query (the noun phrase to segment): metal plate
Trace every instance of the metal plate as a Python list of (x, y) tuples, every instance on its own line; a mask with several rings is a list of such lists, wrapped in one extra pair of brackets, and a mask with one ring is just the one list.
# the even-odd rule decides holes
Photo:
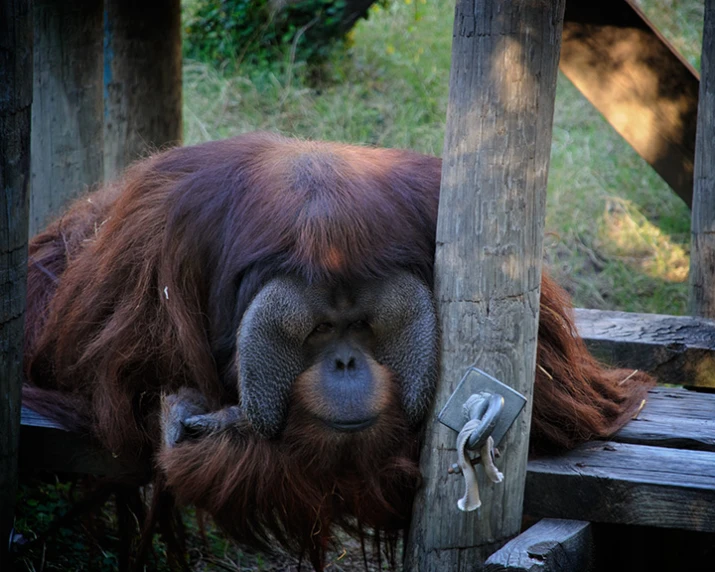
[(482, 391), (501, 394), (504, 399), (504, 408), (492, 434), (495, 445), (499, 444), (526, 404), (526, 398), (513, 389), (477, 368), (471, 367), (467, 372), (441, 411), (438, 417), (439, 421), (456, 432), (460, 431), (467, 421), (463, 408), (464, 404), (471, 395)]

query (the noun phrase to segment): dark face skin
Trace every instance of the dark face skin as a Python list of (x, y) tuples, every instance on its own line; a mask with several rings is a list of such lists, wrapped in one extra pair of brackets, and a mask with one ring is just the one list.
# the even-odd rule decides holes
[(421, 421), (432, 398), (437, 373), (438, 353), (438, 328), (431, 292), (425, 284), (407, 272), (399, 271), (384, 278), (350, 283), (307, 283), (298, 277), (288, 275), (278, 277), (265, 284), (244, 312), (237, 334), (236, 359), (241, 410), (256, 432), (267, 438), (279, 437), (285, 427), (291, 410), (305, 413), (320, 426), (335, 434), (365, 430), (378, 423), (383, 413), (400, 411), (408, 425), (415, 426)]
[(377, 343), (376, 335), (369, 321), (370, 309), (346, 287), (338, 287), (330, 292), (323, 307), (315, 314), (317, 324), (304, 342), (305, 357), (311, 365), (306, 373), (308, 380), (299, 380), (311, 397), (307, 401), (308, 407), (313, 414), (328, 427), (336, 431), (353, 432), (365, 429), (373, 425), (385, 405), (387, 388), (382, 386), (390, 383), (389, 377), (372, 357)]
[(207, 412), (201, 398), (184, 393), (171, 397), (163, 416), (165, 440), (170, 447), (190, 434), (194, 437), (224, 429), (242, 421), (248, 421), (256, 433), (268, 439), (281, 437), (292, 411), (305, 422), (335, 437), (378, 432), (383, 423), (394, 423), (397, 418), (414, 428), (421, 422), (432, 400), (438, 367), (438, 331), (436, 313), (429, 288), (409, 273), (401, 271), (382, 279), (350, 284), (308, 284), (296, 277), (282, 276), (267, 283), (255, 297), (244, 314), (237, 335), (237, 380), (241, 398), (240, 403), (217, 411)]

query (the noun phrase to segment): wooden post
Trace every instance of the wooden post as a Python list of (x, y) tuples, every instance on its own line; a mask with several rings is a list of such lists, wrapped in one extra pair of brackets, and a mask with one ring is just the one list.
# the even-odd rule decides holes
[(106, 0), (105, 43), (105, 181), (118, 177), (130, 163), (153, 150), (182, 143), (182, 121), (180, 0)]
[(484, 572), (590, 572), (594, 567), (593, 544), (591, 524), (583, 521), (555, 519), (543, 519), (510, 542), (488, 558)]
[(71, 200), (91, 186), (101, 181), (103, 176), (103, 115), (102, 0), (34, 0), (34, 99), (32, 109), (32, 190), (30, 202), (30, 236), (35, 235)]
[(17, 457), (19, 440), (23, 334), (27, 259), (27, 237), (29, 202), (31, 105), (32, 101), (32, 18), (29, 3), (22, 0), (0, 0), (0, 193), (0, 335), (0, 570), (11, 570), (7, 548), (9, 535), (13, 522), (14, 502), (17, 485)]
[[(441, 377), (432, 415), (428, 419), (420, 463), (424, 481), (414, 503), (412, 527), (408, 539), (405, 570), (427, 571), (478, 570), (488, 556), (520, 530), (528, 444), (539, 310), (545, 201), (555, 90), (565, 1), (517, 0), (513, 2), (458, 0), (456, 7), (450, 89), (437, 234), (435, 291), (443, 333)], [(457, 509), (457, 499), (463, 494), (464, 482), (446, 471), (455, 460), (455, 433), (436, 422), (434, 413), (442, 407), (470, 364), (476, 365), (528, 397), (530, 402), (502, 443), (503, 456), (497, 463), (505, 475), (505, 482), (496, 485), (480, 480), (483, 505), (479, 512), (463, 513)]]
[[(691, 289), (691, 313), (698, 317), (715, 318), (715, 161), (712, 156), (715, 151), (715, 0), (705, 0), (704, 31), (701, 64), (701, 76), (696, 137), (694, 193), (692, 209), (690, 281)], [(711, 379), (715, 374), (715, 363), (710, 371)]]

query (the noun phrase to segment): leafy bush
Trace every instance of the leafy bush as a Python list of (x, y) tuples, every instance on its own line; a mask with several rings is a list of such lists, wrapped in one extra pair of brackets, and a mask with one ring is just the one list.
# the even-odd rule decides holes
[(291, 58), (300, 61), (314, 62), (325, 58), (336, 45), (341, 43), (348, 28), (345, 24), (349, 0), (194, 0), (188, 3), (184, 12), (185, 53), (187, 57), (215, 63), (243, 63), (265, 64), (275, 60), (277, 55), (289, 47)]

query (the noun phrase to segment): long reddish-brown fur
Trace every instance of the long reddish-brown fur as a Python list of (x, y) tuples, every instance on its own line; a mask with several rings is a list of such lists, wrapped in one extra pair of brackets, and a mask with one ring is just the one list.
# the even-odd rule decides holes
[[(412, 495), (417, 484), (417, 436), (404, 422), (392, 387), (391, 419), (350, 440), (337, 440), (307, 423), (300, 391), (295, 391), (287, 428), (278, 440), (264, 440), (242, 425), (228, 433), (160, 452), (160, 395), (191, 387), (204, 395), (211, 409), (238, 401), (233, 362), (235, 332), (242, 313), (265, 281), (280, 273), (295, 273), (310, 281), (380, 277), (400, 268), (408, 269), (431, 285), (441, 160), (412, 152), (293, 140), (255, 132), (229, 140), (167, 151), (134, 165), (120, 181), (82, 199), (32, 241), (30, 248), (26, 349), (27, 403), (73, 428), (90, 430), (111, 452), (153, 456), (178, 500), (206, 508), (226, 530), (243, 542), (261, 546), (272, 537), (299, 552), (306, 552), (319, 569), (332, 524), (359, 531), (366, 526), (393, 534), (407, 523)], [(643, 399), (649, 380), (640, 373), (625, 380), (629, 372), (605, 369), (592, 358), (575, 332), (567, 295), (545, 275), (543, 279), (532, 448), (568, 447), (592, 437), (609, 435), (625, 423)]]

